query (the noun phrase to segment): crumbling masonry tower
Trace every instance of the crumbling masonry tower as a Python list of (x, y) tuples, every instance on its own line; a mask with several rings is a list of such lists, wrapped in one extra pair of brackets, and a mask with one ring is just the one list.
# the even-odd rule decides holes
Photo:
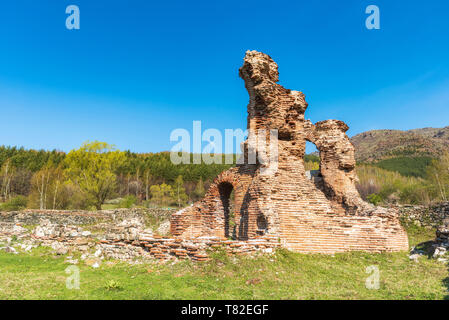
[[(173, 215), (171, 221), (171, 232), (173, 236), (185, 239), (204, 237), (233, 238), (239, 240), (262, 238), (277, 238), (282, 246), (294, 251), (328, 253), (356, 250), (375, 252), (408, 250), (407, 235), (400, 225), (395, 211), (373, 206), (361, 200), (355, 186), (356, 181), (354, 147), (345, 133), (349, 128), (343, 121), (327, 120), (313, 124), (303, 116), (308, 106), (303, 93), (283, 88), (278, 82), (278, 66), (268, 55), (254, 51), (247, 51), (240, 72), (250, 97), (248, 108), (248, 138), (243, 145), (244, 164), (240, 164), (222, 173), (216, 178), (203, 199)], [(274, 129), (278, 131), (278, 168), (271, 174), (263, 174), (266, 164), (259, 162), (250, 165), (246, 160), (251, 152), (258, 152), (256, 134), (261, 129), (269, 130)], [(315, 173), (305, 172), (304, 159), (306, 141), (314, 143), (320, 154), (320, 171)], [(234, 197), (229, 196), (234, 190)]]

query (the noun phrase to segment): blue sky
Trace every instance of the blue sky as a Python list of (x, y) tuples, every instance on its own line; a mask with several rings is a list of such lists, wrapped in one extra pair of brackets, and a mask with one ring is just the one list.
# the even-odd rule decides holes
[[(1, 3), (0, 11), (0, 144), (68, 151), (79, 146), (86, 140), (102, 140), (136, 152), (155, 152), (168, 150), (175, 144), (169, 140), (170, 132), (177, 128), (191, 129), (193, 120), (201, 120), (203, 129), (246, 128), (246, 108), (248, 96), (238, 72), (246, 50), (253, 49), (267, 53), (280, 65), (280, 83), (287, 88), (304, 91), (310, 106), (305, 116), (314, 122), (327, 119), (341, 119), (350, 125), (349, 136), (371, 129), (405, 129), (449, 126), (449, 0), (408, 1), (399, 0), (291, 1), (184, 1), (170, 1), (16, 0)], [(365, 29), (365, 8), (371, 4), (378, 5), (381, 15), (381, 30)], [(67, 30), (65, 8), (72, 4), (78, 5), (81, 12), (81, 30)]]

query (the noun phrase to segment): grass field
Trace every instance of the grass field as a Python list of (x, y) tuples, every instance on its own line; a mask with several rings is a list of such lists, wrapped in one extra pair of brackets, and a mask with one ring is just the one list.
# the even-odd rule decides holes
[[(15, 255), (0, 251), (0, 299), (444, 299), (448, 297), (449, 275), (447, 265), (422, 255), (417, 263), (410, 260), (407, 253), (382, 254), (350, 253), (332, 255), (308, 255), (293, 253), (282, 250), (271, 256), (263, 256), (255, 258), (243, 257), (236, 258), (228, 257), (219, 251), (214, 253), (212, 261), (204, 263), (183, 262), (163, 265), (157, 264), (133, 265), (113, 261), (105, 262), (97, 269), (80, 264), (80, 289), (67, 290), (65, 269), (69, 266), (62, 257), (55, 256), (46, 248), (37, 248), (30, 254), (23, 253)], [(414, 245), (430, 240), (434, 237), (434, 230), (413, 228), (409, 230), (410, 244)], [(380, 273), (380, 289), (370, 289), (364, 287), (367, 276), (366, 268), (373, 265), (378, 266)]]

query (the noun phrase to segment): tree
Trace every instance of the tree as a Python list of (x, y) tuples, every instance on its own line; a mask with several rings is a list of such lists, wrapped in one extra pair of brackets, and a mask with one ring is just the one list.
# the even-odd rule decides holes
[(63, 171), (62, 166), (57, 166), (59, 167), (54, 167), (51, 172), (51, 184), (50, 186), (51, 190), (50, 190), (52, 197), (52, 209), (54, 210), (58, 208), (60, 204), (63, 200), (60, 195), (63, 190), (65, 186), (63, 185), (64, 181), (64, 175)]
[(204, 184), (202, 179), (201, 177), (197, 184), (194, 191), (194, 195), (195, 199), (194, 200), (196, 201), (202, 198), (204, 195), (206, 191), (205, 190)]
[(140, 179), (140, 167), (137, 167), (135, 176), (136, 182), (136, 197), (139, 198), (140, 192), (140, 188), (141, 184)]
[(39, 200), (39, 207), (41, 210), (50, 208), (53, 209), (57, 209), (62, 201), (62, 199), (60, 199), (60, 195), (64, 186), (63, 184), (64, 180), (63, 173), (61, 166), (56, 167), (51, 161), (40, 170), (34, 174), (31, 180), (31, 194), (30, 196), (32, 200), (36, 199), (36, 195)]
[(179, 175), (177, 179), (175, 181), (175, 190), (177, 198), (177, 203), (179, 208), (180, 207), (184, 204), (185, 204), (188, 199), (188, 197), (185, 191), (184, 183), (182, 175)]
[(103, 142), (93, 141), (95, 142), (87, 142), (82, 145), (80, 149), (70, 151), (65, 160), (66, 172), (69, 181), (77, 185), (80, 189), (88, 198), (99, 211), (102, 205), (109, 196), (111, 196), (116, 186), (117, 175), (116, 174), (117, 169), (126, 161), (125, 153), (115, 150), (113, 146)]
[(449, 153), (445, 153), (441, 158), (437, 160), (433, 160), (429, 167), (427, 172), (429, 179), (433, 182), (437, 189), (441, 200), (446, 201), (449, 199)]
[(145, 199), (146, 201), (149, 200), (149, 192), (150, 184), (152, 176), (151, 177), (150, 169), (146, 169), (144, 172), (144, 177), (145, 195)]
[(36, 190), (38, 194), (39, 198), (39, 206), (40, 210), (46, 209), (47, 198), (49, 182), (50, 182), (50, 167), (47, 165), (33, 175), (31, 183), (32, 183), (32, 189)]
[(12, 178), (10, 189), (12, 194), (25, 196), (29, 194), (30, 193), (31, 185), (31, 181), (33, 174), (33, 172), (26, 168), (22, 168), (20, 167), (15, 170), (14, 175)]
[(11, 198), (11, 181), (13, 177), (14, 173), (14, 169), (11, 164), (11, 161), (8, 159), (3, 165), (1, 168), (0, 172), (0, 176), (2, 181), (1, 190), (1, 197), (2, 195), (4, 201), (6, 201)]
[(161, 205), (167, 205), (172, 201), (174, 196), (174, 192), (171, 186), (164, 183), (159, 185), (154, 185), (150, 187), (150, 191), (152, 196), (152, 200), (158, 204)]

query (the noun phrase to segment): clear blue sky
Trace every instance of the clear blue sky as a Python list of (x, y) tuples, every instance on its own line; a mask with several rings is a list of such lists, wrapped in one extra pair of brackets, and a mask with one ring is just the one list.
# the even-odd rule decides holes
[[(170, 131), (177, 128), (191, 129), (193, 120), (201, 120), (204, 128), (245, 128), (248, 96), (238, 72), (246, 50), (254, 49), (270, 54), (280, 67), (280, 83), (287, 88), (304, 91), (310, 106), (305, 116), (314, 122), (327, 119), (341, 119), (350, 125), (349, 135), (372, 129), (407, 129), (430, 126), (440, 127), (449, 125), (449, 0), (408, 1), (399, 0), (289, 1), (216, 1), (58, 0), (16, 0), (2, 2), (0, 9), (0, 144), (69, 151), (87, 140), (100, 140), (114, 144), (119, 148), (139, 152), (156, 152), (170, 149), (173, 144), (169, 140)], [(365, 29), (365, 9), (370, 3), (379, 6), (381, 14), (381, 30)], [(79, 5), (81, 13), (81, 30), (67, 30), (65, 7), (71, 4)]]

